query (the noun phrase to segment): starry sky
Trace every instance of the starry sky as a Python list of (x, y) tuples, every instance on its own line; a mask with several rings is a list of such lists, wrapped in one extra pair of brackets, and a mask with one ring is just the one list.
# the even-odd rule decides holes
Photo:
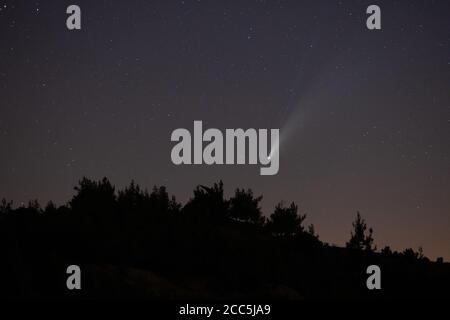
[[(164, 185), (184, 203), (191, 195), (193, 187), (223, 179), (228, 196), (237, 187), (252, 188), (256, 194), (263, 194), (263, 211), (268, 215), (279, 200), (297, 202), (324, 241), (342, 246), (349, 237), (352, 222), (358, 209), (374, 231), (375, 241), (379, 248), (387, 244), (398, 250), (422, 246), (427, 257), (450, 256), (450, 2), (445, 0), (263, 1), (146, 1), (85, 1), (0, 1), (0, 196), (14, 201), (15, 206), (34, 198), (45, 204), (49, 199), (64, 205), (73, 194), (73, 187), (82, 176), (97, 178), (106, 176), (120, 188), (134, 180), (143, 186)], [(193, 129), (193, 120), (202, 120), (204, 128), (281, 128), (280, 172), (274, 176), (259, 176), (259, 166), (174, 166), (170, 160), (171, 132), (177, 128)], [(82, 14), (82, 30), (69, 32), (66, 27), (66, 7), (72, 4), (80, 5)], [(382, 30), (371, 31), (366, 28), (366, 8), (373, 3), (381, 7)]]

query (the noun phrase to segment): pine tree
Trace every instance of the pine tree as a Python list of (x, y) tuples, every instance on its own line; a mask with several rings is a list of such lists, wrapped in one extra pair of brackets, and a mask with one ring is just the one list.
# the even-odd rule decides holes
[(353, 229), (350, 240), (346, 243), (346, 247), (352, 249), (362, 250), (369, 251), (373, 251), (376, 249), (373, 245), (373, 232), (372, 228), (368, 228), (368, 234), (366, 234), (367, 228), (365, 221), (361, 216), (359, 212), (357, 212), (356, 220), (352, 223)]

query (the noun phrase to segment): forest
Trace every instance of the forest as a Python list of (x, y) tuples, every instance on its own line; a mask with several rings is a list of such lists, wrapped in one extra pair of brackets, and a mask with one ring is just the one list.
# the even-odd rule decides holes
[[(12, 203), (3, 198), (0, 205), (0, 249), (2, 256), (0, 267), (0, 297), (12, 298), (67, 299), (129, 298), (217, 301), (232, 299), (242, 300), (257, 299), (275, 300), (344, 299), (449, 298), (450, 265), (441, 258), (431, 262), (420, 248), (416, 250), (409, 248), (399, 252), (386, 247), (380, 249), (375, 246), (374, 233), (359, 212), (355, 212), (355, 219), (349, 226), (349, 239), (344, 248), (322, 242), (313, 225), (305, 225), (306, 214), (301, 213), (297, 204), (279, 202), (269, 216), (263, 215), (260, 205), (263, 196), (254, 195), (252, 190), (237, 188), (229, 199), (225, 198), (222, 180), (210, 186), (198, 185), (187, 203), (181, 204), (163, 186), (144, 189), (132, 181), (127, 187), (119, 191), (106, 177), (98, 181), (83, 177), (74, 189), (74, 195), (65, 205), (57, 206), (50, 201), (44, 208), (36, 200), (15, 208)], [(82, 271), (82, 290), (68, 290), (66, 286), (68, 265), (78, 265)], [(378, 265), (381, 270), (382, 290), (368, 290), (366, 286), (368, 265)]]

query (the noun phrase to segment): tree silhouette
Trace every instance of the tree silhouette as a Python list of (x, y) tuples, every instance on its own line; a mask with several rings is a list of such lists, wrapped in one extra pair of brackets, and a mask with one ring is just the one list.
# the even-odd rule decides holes
[(115, 205), (116, 197), (115, 192), (115, 188), (106, 177), (99, 181), (94, 181), (84, 177), (74, 189), (76, 193), (69, 204), (74, 211), (89, 213), (92, 213), (112, 210)]
[(319, 235), (316, 233), (315, 229), (314, 224), (310, 224), (308, 227), (307, 233), (314, 238), (318, 240), (319, 239)]
[(52, 215), (57, 214), (58, 210), (55, 204), (51, 201), (49, 201), (46, 206), (44, 210), (44, 213), (48, 215)]
[(230, 200), (230, 206), (229, 208), (230, 216), (238, 221), (249, 222), (259, 225), (263, 225), (265, 221), (261, 211), (259, 204), (262, 199), (262, 196), (254, 197), (252, 190), (248, 189), (247, 191), (243, 189), (235, 189), (235, 195)]
[(12, 208), (12, 202), (8, 202), (7, 200), (3, 198), (0, 203), (0, 214), (6, 214), (11, 212)]
[(154, 186), (150, 195), (147, 190), (143, 191), (138, 184), (133, 181), (123, 190), (119, 190), (117, 200), (119, 211), (128, 215), (145, 214), (155, 216), (161, 216), (169, 214), (174, 214), (179, 212), (181, 207), (174, 196), (170, 197), (164, 185), (160, 187)]
[[(370, 264), (387, 265), (384, 281), (391, 284), (383, 289), (384, 296), (390, 298), (402, 295), (447, 297), (450, 284), (450, 266), (440, 258), (436, 264), (424, 257), (421, 247), (417, 252), (411, 249), (398, 253), (386, 247), (379, 253), (374, 251), (372, 233), (358, 211), (347, 247), (358, 251), (328, 245), (320, 241), (313, 225), (303, 226), (306, 214), (299, 214), (297, 205), (293, 203), (286, 207), (279, 202), (266, 222), (260, 208), (261, 196), (255, 197), (252, 191), (238, 188), (229, 200), (224, 197), (224, 189), (221, 181), (210, 187), (201, 185), (195, 188), (194, 195), (183, 208), (164, 186), (154, 187), (150, 193), (134, 182), (117, 192), (107, 178), (97, 181), (83, 178), (75, 189), (75, 194), (67, 205), (57, 206), (50, 201), (43, 210), (37, 201), (15, 208), (5, 200), (0, 201), (0, 249), (2, 260), (0, 264), (0, 296), (31, 295), (38, 297), (96, 297), (203, 298), (258, 298), (303, 297), (307, 298), (340, 297), (374, 298), (367, 290), (361, 291), (361, 274)], [(80, 293), (68, 292), (65, 285), (65, 270), (70, 263), (80, 265), (83, 270), (84, 288)]]
[(293, 201), (289, 207), (284, 207), (282, 203), (277, 204), (274, 211), (270, 216), (267, 225), (268, 230), (274, 235), (278, 237), (291, 237), (301, 233), (304, 231), (302, 224), (306, 217), (306, 215), (298, 215), (298, 207)]
[(381, 250), (381, 254), (386, 255), (384, 256), (389, 256), (393, 255), (393, 253), (390, 247), (391, 246), (386, 246)]
[(373, 246), (373, 231), (370, 227), (366, 235), (367, 226), (364, 219), (362, 219), (360, 213), (358, 212), (355, 220), (352, 224), (353, 228), (349, 242), (346, 243), (347, 248), (361, 250), (370, 251), (374, 251), (375, 249)]
[(118, 194), (117, 199), (118, 206), (120, 211), (125, 212), (129, 214), (135, 214), (142, 210), (146, 208), (149, 196), (147, 192), (142, 191), (139, 185), (135, 184), (134, 180), (132, 180), (129, 186), (123, 190), (119, 190)]
[(194, 189), (194, 197), (190, 199), (183, 209), (184, 213), (190, 216), (194, 216), (196, 219), (215, 220), (222, 220), (228, 217), (229, 202), (224, 199), (223, 181), (219, 181), (218, 183), (214, 183), (213, 187), (207, 187), (202, 185), (198, 186)]
[[(77, 192), (69, 202), (69, 206), (75, 215), (74, 220), (79, 226), (94, 237), (101, 238), (100, 230), (104, 230), (105, 232), (109, 232), (109, 237), (113, 237), (113, 233), (117, 233), (122, 226), (120, 222), (117, 210), (117, 206), (115, 188), (106, 177), (98, 181), (91, 180), (84, 177), (74, 189)], [(105, 235), (102, 239), (106, 239)]]
[(407, 260), (411, 261), (420, 260), (424, 260), (425, 258), (422, 247), (419, 247), (417, 251), (411, 248), (408, 248), (403, 251), (402, 254)]
[(177, 203), (176, 198), (173, 196), (170, 198), (165, 186), (157, 187), (155, 186), (149, 198), (150, 202), (151, 210), (155, 211), (162, 215), (167, 214), (175, 214), (179, 212), (181, 205)]

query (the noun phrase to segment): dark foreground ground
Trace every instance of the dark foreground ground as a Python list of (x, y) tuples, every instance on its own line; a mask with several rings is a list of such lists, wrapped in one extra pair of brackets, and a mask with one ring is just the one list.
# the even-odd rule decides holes
[[(320, 241), (314, 233), (298, 225), (296, 232), (280, 232), (290, 228), (277, 226), (269, 220), (236, 218), (236, 203), (224, 201), (220, 189), (197, 189), (193, 199), (183, 207), (168, 197), (164, 188), (156, 189), (150, 194), (134, 190), (134, 186), (117, 195), (103, 185), (94, 183), (91, 187), (81, 185), (77, 194), (68, 205), (57, 208), (51, 205), (42, 210), (36, 203), (12, 210), (4, 201), (0, 215), (0, 296), (11, 298), (59, 298), (64, 299), (89, 298), (129, 298), (209, 300), (247, 299), (291, 300), (323, 298), (385, 299), (396, 298), (450, 298), (450, 264), (442, 262), (432, 262), (411, 250), (402, 253), (392, 252), (386, 247), (382, 252), (328, 246)], [(382, 290), (368, 290), (366, 286), (366, 267), (374, 263), (382, 270)], [(69, 265), (77, 265), (81, 267), (82, 290), (68, 290), (66, 286), (67, 275), (66, 270)]]

